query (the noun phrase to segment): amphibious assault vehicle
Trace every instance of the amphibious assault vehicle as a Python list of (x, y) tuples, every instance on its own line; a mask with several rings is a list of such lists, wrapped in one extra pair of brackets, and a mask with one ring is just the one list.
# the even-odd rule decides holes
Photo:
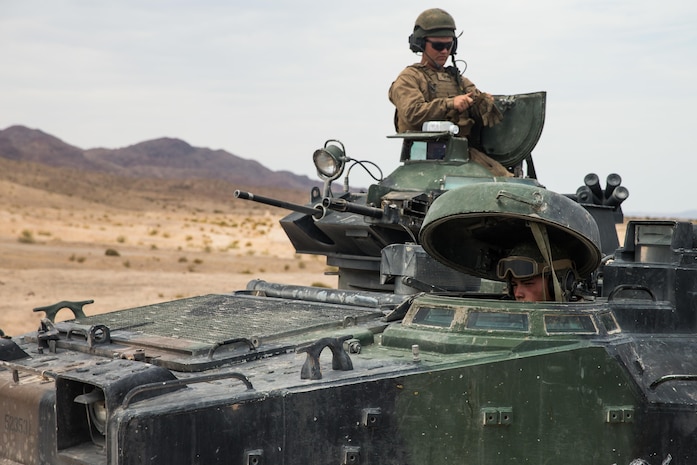
[[(243, 290), (206, 295), (93, 316), (83, 313), (85, 302), (61, 302), (38, 309), (47, 313), (38, 331), (0, 340), (0, 464), (286, 464), (486, 464), (533, 463), (613, 464), (692, 464), (697, 459), (697, 229), (692, 223), (677, 221), (631, 221), (621, 245), (614, 227), (624, 219), (620, 203), (629, 195), (617, 174), (608, 175), (604, 188), (597, 174), (588, 174), (575, 194), (551, 193), (536, 178), (531, 153), (541, 134), (545, 113), (545, 93), (495, 97), (505, 120), (494, 128), (477, 128), (469, 138), (458, 137), (449, 122), (427, 122), (423, 131), (392, 136), (401, 142), (401, 166), (363, 192), (334, 186), (335, 179), (369, 162), (350, 159), (340, 141), (330, 140), (312, 155), (323, 185), (314, 188), (305, 206), (238, 192), (237, 197), (293, 209), (281, 222), (297, 252), (324, 255), (338, 273), (337, 290), (253, 281)], [(578, 275), (562, 285), (566, 298), (550, 302), (516, 302), (498, 277), (495, 266), (519, 240), (537, 237), (568, 250)], [(512, 176), (495, 177), (470, 159), (469, 143), (504, 165)], [(55, 323), (55, 313), (64, 307), (74, 310), (74, 320)]]

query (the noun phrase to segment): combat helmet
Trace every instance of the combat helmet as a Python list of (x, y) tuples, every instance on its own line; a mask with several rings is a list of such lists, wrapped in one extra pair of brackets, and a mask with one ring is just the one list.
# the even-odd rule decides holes
[(455, 32), (456, 26), (453, 18), (447, 11), (437, 8), (432, 8), (424, 11), (418, 16), (415, 22), (413, 33), (409, 37), (410, 49), (414, 52), (423, 52), (425, 47), (425, 37), (452, 37), (455, 42), (450, 54), (455, 54), (457, 43), (457, 37)]
[[(506, 281), (511, 292), (511, 279), (516, 278), (523, 279), (543, 275), (553, 277), (549, 281), (549, 295), (553, 297), (558, 301), (567, 301), (578, 280), (578, 276), (575, 265), (567, 252), (556, 244), (550, 244), (549, 251), (551, 260), (545, 259), (537, 243), (533, 241), (524, 241), (513, 247), (507, 256), (498, 261), (496, 271), (498, 278)], [(559, 289), (555, 291), (558, 283)]]

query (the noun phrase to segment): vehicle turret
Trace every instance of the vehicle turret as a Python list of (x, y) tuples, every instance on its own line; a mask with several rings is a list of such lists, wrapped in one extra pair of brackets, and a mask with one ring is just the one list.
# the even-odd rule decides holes
[[(419, 235), (425, 218), (432, 206), (444, 194), (461, 188), (475, 192), (480, 184), (497, 184), (503, 192), (523, 190), (545, 194), (545, 202), (560, 195), (549, 191), (537, 181), (531, 152), (539, 140), (544, 124), (546, 93), (537, 93), (494, 97), (504, 117), (503, 122), (493, 127), (475, 127), (469, 138), (457, 137), (457, 126), (448, 122), (426, 122), (422, 131), (396, 134), (387, 137), (402, 142), (399, 167), (386, 176), (374, 176), (377, 182), (369, 186), (366, 193), (352, 190), (349, 185), (349, 172), (356, 167), (369, 169), (370, 162), (348, 158), (344, 145), (336, 140), (329, 140), (312, 155), (323, 186), (312, 189), (309, 202), (303, 206), (271, 203), (294, 211), (280, 221), (297, 252), (327, 256), (327, 264), (337, 268), (339, 288), (408, 293), (418, 290), (434, 289), (456, 291), (477, 290), (480, 282), (457, 267), (444, 266), (423, 252)], [(616, 235), (609, 234), (622, 219), (621, 202), (596, 205), (584, 197), (565, 199), (559, 221), (574, 217), (571, 209), (587, 209), (594, 218), (584, 220), (603, 231), (600, 237), (594, 238), (599, 250), (609, 254), (618, 247)], [(470, 143), (506, 169), (507, 176), (497, 176), (471, 157)], [(333, 183), (345, 173), (342, 193), (335, 193)], [(236, 192), (237, 197), (269, 203), (252, 194)], [(609, 196), (617, 189), (614, 176), (607, 188)], [(408, 270), (397, 264), (411, 261), (419, 265)], [(556, 198), (552, 203), (564, 202)]]

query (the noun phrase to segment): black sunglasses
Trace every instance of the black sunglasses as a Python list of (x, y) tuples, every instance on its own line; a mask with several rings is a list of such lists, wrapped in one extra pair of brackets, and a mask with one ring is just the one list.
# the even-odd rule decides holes
[(445, 42), (435, 42), (427, 39), (426, 42), (430, 43), (433, 49), (437, 51), (450, 50), (452, 47), (454, 43), (453, 41)]

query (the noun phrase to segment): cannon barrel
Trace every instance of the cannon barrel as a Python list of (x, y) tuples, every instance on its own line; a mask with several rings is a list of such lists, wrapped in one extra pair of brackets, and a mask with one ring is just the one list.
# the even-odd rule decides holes
[(328, 197), (325, 197), (322, 202), (323, 207), (336, 211), (354, 213), (378, 219), (382, 218), (383, 212), (381, 209), (353, 203), (342, 199), (336, 199)]
[(282, 208), (313, 216), (316, 218), (321, 218), (324, 213), (322, 209), (292, 203), (267, 197), (253, 194), (245, 191), (236, 190), (234, 193), (234, 197), (245, 200), (249, 200), (268, 205)]

